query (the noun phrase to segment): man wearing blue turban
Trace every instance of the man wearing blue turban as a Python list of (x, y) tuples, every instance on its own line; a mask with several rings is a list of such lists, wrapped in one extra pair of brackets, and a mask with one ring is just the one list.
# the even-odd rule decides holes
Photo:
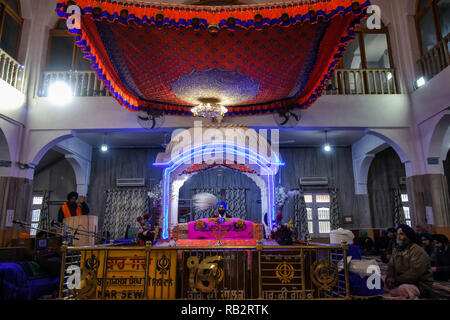
[(231, 218), (231, 214), (230, 216), (227, 212), (227, 205), (225, 201), (220, 201), (218, 204), (218, 209), (212, 216), (213, 218), (217, 218), (221, 217), (226, 218)]

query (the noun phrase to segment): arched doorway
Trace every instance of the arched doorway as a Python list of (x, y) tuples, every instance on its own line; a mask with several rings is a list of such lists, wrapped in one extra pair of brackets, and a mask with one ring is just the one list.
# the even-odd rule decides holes
[(446, 158), (443, 162), (444, 172), (444, 174), (447, 180), (449, 198), (450, 196), (450, 149), (449, 147)]
[[(372, 226), (375, 228), (387, 228), (395, 226), (395, 205), (401, 205), (406, 219), (411, 225), (411, 218), (409, 212), (408, 199), (405, 178), (406, 174), (405, 167), (400, 158), (393, 148), (389, 148), (376, 154), (370, 165), (367, 182), (367, 186), (369, 198), (369, 203), (371, 214)], [(401, 204), (397, 203), (395, 198), (400, 196)]]
[(10, 152), (8, 144), (6, 137), (1, 129), (0, 130), (0, 177), (5, 176), (9, 176), (10, 172), (11, 163), (10, 158)]
[(49, 227), (49, 223), (53, 220), (57, 221), (59, 209), (67, 198), (68, 193), (77, 190), (76, 176), (72, 166), (64, 154), (59, 152), (52, 148), (46, 152), (34, 170), (33, 185), (32, 212), (32, 224), (36, 224), (35, 226), (41, 222), (41, 227), (45, 228)]

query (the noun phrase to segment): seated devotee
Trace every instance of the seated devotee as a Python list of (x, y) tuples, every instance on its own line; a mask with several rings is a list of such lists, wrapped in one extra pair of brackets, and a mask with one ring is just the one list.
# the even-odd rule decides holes
[(213, 213), (212, 218), (217, 218), (222, 217), (227, 218), (231, 218), (231, 214), (230, 216), (227, 212), (227, 206), (226, 202), (222, 201), (218, 203), (218, 210), (217, 210)]
[(359, 246), (361, 251), (362, 256), (363, 255), (371, 255), (376, 254), (376, 252), (373, 240), (369, 237), (367, 232), (363, 230), (363, 231), (360, 232), (360, 236), (355, 240), (355, 244)]
[(431, 257), (435, 249), (435, 246), (433, 240), (433, 235), (427, 232), (422, 232), (420, 235), (422, 246), (429, 256)]
[(65, 202), (59, 210), (58, 217), (58, 222), (63, 222), (63, 219), (73, 216), (78, 216), (85, 215), (89, 214), (89, 209), (87, 204), (86, 204), (84, 196), (80, 196), (78, 200), (78, 192), (70, 192), (67, 197), (68, 201)]
[(385, 298), (390, 299), (407, 299), (428, 298), (432, 297), (432, 291), (433, 277), (431, 267), (430, 259), (424, 249), (417, 244), (417, 237), (415, 231), (407, 225), (402, 224), (397, 227), (397, 245), (393, 252), (392, 256), (389, 262), (388, 274), (386, 278)]
[(446, 236), (441, 234), (433, 235), (436, 248), (434, 253), (431, 259), (432, 268), (434, 279), (440, 281), (448, 281), (450, 278), (450, 251), (449, 240)]
[(385, 260), (382, 261), (385, 263), (387, 263), (389, 261), (396, 244), (397, 232), (395, 228), (390, 228), (386, 230), (388, 231), (387, 237), (389, 238), (389, 241), (386, 249), (386, 253)]
[(424, 227), (421, 225), (417, 225), (415, 228), (415, 232), (420, 235), (420, 234), (424, 232), (428, 232), (428, 230)]
[(389, 239), (387, 235), (389, 233), (385, 230), (382, 230), (381, 233), (382, 233), (381, 237), (377, 238), (375, 242), (375, 247), (377, 251), (378, 254), (382, 254), (385, 253), (387, 246), (389, 242)]
[[(388, 236), (393, 233), (391, 231), (391, 233), (386, 230), (382, 230), (382, 236), (378, 238), (375, 242), (376, 252), (380, 255), (383, 262), (386, 263), (388, 262), (387, 253), (388, 248), (392, 241), (392, 237)], [(390, 254), (393, 253), (391, 249)], [(395, 238), (394, 236), (394, 240), (395, 242)]]

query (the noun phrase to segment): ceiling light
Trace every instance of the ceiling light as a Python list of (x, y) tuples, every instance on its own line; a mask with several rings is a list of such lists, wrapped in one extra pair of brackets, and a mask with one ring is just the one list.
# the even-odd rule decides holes
[(327, 138), (327, 132), (325, 129), (325, 144), (323, 146), (323, 150), (326, 152), (330, 152), (331, 150), (331, 145), (328, 143)]
[(100, 148), (102, 152), (107, 152), (108, 150), (108, 145), (106, 143), (106, 133), (104, 133), (103, 139), (103, 143)]
[(213, 118), (221, 118), (225, 115), (224, 114), (228, 112), (227, 108), (221, 105), (217, 104), (205, 103), (207, 104), (200, 104), (192, 108), (191, 107), (191, 111), (196, 117), (198, 116), (208, 118), (208, 119)]
[(63, 81), (58, 81), (51, 84), (48, 90), (48, 96), (54, 104), (58, 105), (62, 105), (66, 104), (72, 100), (72, 90), (68, 83), (67, 83)]

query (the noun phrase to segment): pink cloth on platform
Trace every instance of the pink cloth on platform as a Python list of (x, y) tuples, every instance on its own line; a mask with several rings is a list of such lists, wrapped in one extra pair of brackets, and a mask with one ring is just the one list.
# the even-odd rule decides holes
[[(217, 224), (217, 218), (210, 218), (206, 219), (201, 219), (194, 221), (188, 223), (188, 239), (250, 239), (254, 238), (253, 232), (255, 223), (236, 218), (225, 218), (223, 223)], [(223, 231), (219, 232), (219, 227)]]

